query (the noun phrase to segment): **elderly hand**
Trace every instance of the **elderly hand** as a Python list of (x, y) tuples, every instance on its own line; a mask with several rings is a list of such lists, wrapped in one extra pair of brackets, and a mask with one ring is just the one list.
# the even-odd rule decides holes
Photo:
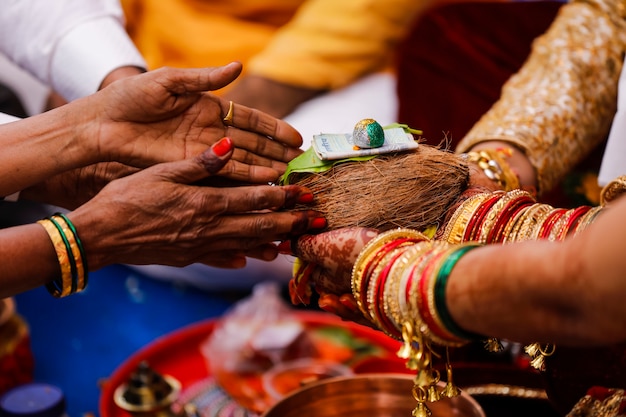
[(118, 80), (87, 99), (80, 105), (95, 116), (94, 121), (83, 135), (87, 138), (95, 138), (96, 151), (104, 155), (104, 161), (117, 161), (132, 166), (143, 168), (157, 163), (173, 161), (188, 158), (198, 154), (224, 136), (230, 137), (236, 148), (232, 160), (221, 173), (238, 181), (261, 183), (275, 180), (285, 171), (286, 163), (301, 153), (302, 138), (296, 130), (285, 122), (257, 110), (233, 103), (232, 122), (224, 121), (230, 110), (229, 102), (208, 92), (223, 87), (234, 80), (241, 72), (241, 63), (232, 63), (219, 68), (185, 69), (163, 68), (143, 74)]
[(68, 215), (76, 227), (84, 246), (90, 269), (97, 269), (113, 263), (140, 264), (156, 264), (182, 266), (198, 262), (214, 266), (236, 268), (244, 266), (246, 256), (272, 261), (279, 251), (272, 242), (296, 236), (311, 230), (325, 227), (325, 220), (313, 211), (281, 212), (277, 209), (293, 207), (297, 202), (304, 203), (314, 199), (309, 191), (299, 186), (255, 186), (224, 188), (193, 185), (220, 170), (232, 154), (232, 144), (226, 138), (199, 156), (175, 162), (159, 164), (109, 183), (94, 198)]

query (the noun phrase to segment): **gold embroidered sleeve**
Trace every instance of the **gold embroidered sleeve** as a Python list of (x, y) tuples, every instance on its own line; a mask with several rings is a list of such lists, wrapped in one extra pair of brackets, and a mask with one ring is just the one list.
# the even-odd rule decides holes
[(563, 6), (548, 31), (534, 41), (530, 55), (520, 70), (508, 80), (503, 87), (500, 99), (475, 125), (462, 140), (457, 148), (457, 152), (466, 152), (478, 143), (493, 140), (506, 141), (518, 147), (526, 154), (537, 173), (539, 192), (550, 190), (577, 163), (605, 138), (616, 110), (618, 83), (626, 41), (625, 0), (592, 0), (586, 1), (573, 1)]

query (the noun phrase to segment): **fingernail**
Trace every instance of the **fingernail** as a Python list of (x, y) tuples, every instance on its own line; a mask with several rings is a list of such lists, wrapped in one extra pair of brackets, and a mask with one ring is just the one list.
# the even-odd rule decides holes
[(283, 241), (277, 245), (277, 246), (279, 253), (288, 255), (292, 255), (293, 253), (291, 247), (291, 241), (287, 240)]
[(313, 202), (314, 200), (314, 196), (312, 193), (308, 192), (307, 192), (303, 194), (302, 194), (297, 197), (297, 202), (303, 204), (308, 204)]
[(212, 146), (213, 152), (219, 157), (221, 157), (227, 154), (232, 148), (232, 140), (228, 137), (224, 137)]
[(311, 228), (317, 229), (321, 229), (327, 226), (327, 222), (325, 218), (319, 217), (314, 219), (313, 219), (311, 223)]
[(340, 297), (339, 300), (342, 305), (352, 310), (356, 310), (358, 308), (354, 302), (352, 298), (344, 297)]
[(319, 302), (318, 305), (320, 308), (321, 309), (329, 313), (336, 314), (336, 309), (332, 306), (328, 304), (322, 303), (324, 302)]

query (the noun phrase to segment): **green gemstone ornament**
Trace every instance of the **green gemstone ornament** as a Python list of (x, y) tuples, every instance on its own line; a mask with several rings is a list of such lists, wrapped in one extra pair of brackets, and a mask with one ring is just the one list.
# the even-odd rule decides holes
[(381, 125), (373, 119), (361, 119), (355, 126), (353, 133), (353, 142), (356, 147), (361, 148), (376, 148), (381, 147), (384, 143), (384, 131)]

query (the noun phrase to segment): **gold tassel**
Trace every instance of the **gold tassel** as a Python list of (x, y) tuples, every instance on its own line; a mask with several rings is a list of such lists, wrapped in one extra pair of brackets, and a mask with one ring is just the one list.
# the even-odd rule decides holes
[(452, 368), (449, 357), (449, 352), (446, 347), (446, 374), (447, 380), (446, 385), (443, 390), (441, 394), (444, 397), (448, 398), (452, 398), (458, 396), (461, 392), (459, 388), (455, 384), (453, 380)]
[(412, 416), (415, 417), (430, 417), (432, 414), (431, 410), (422, 402), (419, 402), (412, 412)]
[(413, 348), (412, 346), (413, 336), (413, 330), (412, 325), (408, 322), (404, 322), (402, 328), (402, 336), (403, 344), (397, 352), (397, 356), (403, 359), (409, 359), (411, 356)]
[(420, 369), (417, 374), (414, 380), (415, 384), (421, 387), (427, 387), (433, 384), (433, 378), (431, 374), (428, 370), (422, 369)]
[(532, 359), (530, 363), (531, 366), (536, 369), (542, 371), (544, 370), (545, 363), (545, 359), (543, 355), (539, 354)]
[(426, 392), (423, 387), (417, 386), (419, 385), (414, 385), (412, 391), (413, 396), (417, 402), (416, 406), (412, 412), (412, 417), (431, 417), (432, 413), (425, 403), (426, 399)]
[(539, 353), (540, 345), (537, 343), (532, 343), (532, 344), (525, 346), (524, 351), (532, 358), (533, 358)]
[(440, 400), (441, 398), (441, 394), (437, 388), (437, 386), (435, 382), (428, 387), (427, 397), (427, 401), (430, 402), (436, 402)]
[(524, 349), (526, 353), (530, 356), (531, 360), (530, 365), (534, 368), (541, 371), (545, 370), (545, 358), (552, 355), (555, 351), (555, 345), (551, 344), (546, 344), (544, 349), (539, 343), (532, 343), (534, 344), (527, 345)]
[(492, 352), (500, 352), (504, 349), (502, 343), (496, 338), (488, 338), (485, 342), (484, 346), (487, 351)]

